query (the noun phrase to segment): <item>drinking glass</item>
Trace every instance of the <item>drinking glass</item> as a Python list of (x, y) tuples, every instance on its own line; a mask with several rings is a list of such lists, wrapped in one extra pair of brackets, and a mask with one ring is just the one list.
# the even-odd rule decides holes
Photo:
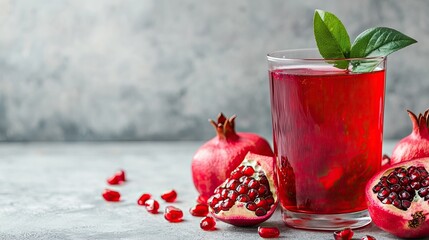
[[(316, 49), (300, 49), (273, 52), (267, 55), (268, 61), (274, 150), (276, 158), (276, 172), (278, 183), (278, 194), (281, 207), (283, 221), (288, 225), (296, 228), (326, 230), (340, 229), (345, 227), (356, 228), (369, 224), (371, 220), (366, 209), (365, 190), (366, 182), (381, 168), (385, 83), (386, 57), (378, 57), (351, 59), (323, 59)], [(337, 68), (344, 65), (350, 66), (346, 69)]]

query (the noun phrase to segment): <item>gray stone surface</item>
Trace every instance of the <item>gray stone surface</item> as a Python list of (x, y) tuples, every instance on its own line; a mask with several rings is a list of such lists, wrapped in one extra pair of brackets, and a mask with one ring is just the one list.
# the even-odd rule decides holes
[[(44, 144), (40, 143), (26, 144), (0, 144), (0, 239), (18, 239), (22, 240), (33, 239), (208, 239), (260, 239), (255, 228), (237, 228), (218, 221), (216, 231), (204, 232), (199, 227), (199, 218), (191, 217), (187, 210), (194, 204), (196, 194), (192, 182), (190, 172), (191, 157), (201, 142), (161, 142), (155, 143), (147, 142), (143, 143), (94, 143)], [(178, 191), (178, 202), (171, 204), (181, 208), (185, 215), (183, 222), (174, 224), (168, 223), (161, 214), (154, 215), (147, 213), (145, 209), (136, 204), (138, 197), (145, 192), (151, 193), (158, 201), (161, 193), (172, 188)], [(265, 224), (278, 226), (281, 230), (281, 239), (298, 239), (302, 240), (333, 239), (331, 232), (306, 231), (287, 228), (281, 221), (279, 211)], [(107, 186), (105, 179), (120, 168), (125, 168), (129, 182), (117, 187), (108, 187), (122, 192), (122, 201), (117, 203), (109, 203), (102, 200), (101, 193)], [(355, 240), (366, 234), (374, 235), (377, 239), (395, 239), (372, 224), (355, 232)], [(385, 144), (385, 152), (392, 152), (393, 142)], [(167, 205), (161, 200), (161, 210)]]
[(405, 108), (423, 112), (429, 105), (429, 88), (427, 60), (429, 53), (429, 1), (423, 0), (361, 0), (353, 3), (341, 0), (324, 1), (316, 0), (284, 1), (236, 0), (201, 1), (193, 0), (172, 1), (162, 0), (74, 0), (54, 1), (0, 0), (0, 141), (54, 140), (202, 140), (213, 136), (213, 131), (206, 121), (222, 111), (229, 115), (238, 114), (238, 128), (243, 131), (255, 131), (271, 139), (271, 126), (265, 53), (280, 49), (313, 47), (312, 15), (315, 7), (335, 12), (344, 22), (353, 38), (364, 29), (374, 26), (388, 26), (398, 29), (420, 40), (418, 44), (389, 57), (386, 108), (386, 138), (401, 137), (408, 133), (410, 126)]

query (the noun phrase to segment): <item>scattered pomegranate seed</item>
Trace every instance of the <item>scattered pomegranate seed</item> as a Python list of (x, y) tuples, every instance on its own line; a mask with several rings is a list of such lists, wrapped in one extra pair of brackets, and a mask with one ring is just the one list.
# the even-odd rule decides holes
[(214, 218), (209, 216), (207, 216), (202, 219), (201, 218), (200, 224), (200, 228), (206, 231), (208, 231), (215, 230), (216, 222)]
[(202, 203), (195, 205), (194, 207), (190, 208), (189, 212), (190, 212), (192, 216), (203, 217), (207, 216), (208, 212), (208, 205), (206, 204), (200, 204)]
[(259, 226), (258, 229), (259, 236), (263, 238), (278, 238), (280, 234), (280, 232), (278, 228), (276, 227), (267, 227)]
[(102, 194), (103, 198), (107, 201), (114, 202), (118, 202), (120, 199), (120, 193), (116, 191), (108, 189), (105, 189), (103, 193)]
[(107, 179), (107, 183), (111, 185), (117, 185), (123, 183), (125, 180), (126, 182), (125, 178), (125, 174), (124, 170), (121, 170), (117, 172), (112, 176)]
[(146, 201), (150, 199), (151, 199), (151, 194), (145, 193), (141, 195), (137, 202), (138, 204), (139, 205), (144, 206), (146, 205)]
[(182, 221), (183, 216), (183, 212), (180, 209), (173, 206), (168, 206), (165, 208), (164, 215), (165, 219), (170, 222), (178, 222)]
[(347, 229), (344, 229), (340, 231), (335, 231), (333, 235), (334, 235), (334, 239), (337, 240), (348, 240), (352, 239), (354, 232), (349, 228), (345, 228)]
[(120, 181), (120, 180), (119, 176), (115, 175), (113, 176), (112, 176), (107, 179), (107, 183), (111, 185), (117, 185), (123, 181)]
[(160, 207), (158, 202), (156, 200), (150, 199), (146, 201), (145, 204), (147, 211), (153, 214), (154, 214), (158, 213), (159, 207)]
[(363, 240), (376, 240), (376, 238), (372, 236), (368, 235), (365, 236), (360, 239)]
[(161, 195), (161, 198), (167, 202), (174, 202), (176, 200), (177, 196), (177, 194), (175, 190), (171, 190), (166, 192)]

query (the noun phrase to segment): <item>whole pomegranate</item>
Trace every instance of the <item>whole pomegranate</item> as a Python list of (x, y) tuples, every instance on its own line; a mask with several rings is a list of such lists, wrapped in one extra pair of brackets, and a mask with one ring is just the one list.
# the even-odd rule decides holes
[(398, 237), (405, 238), (419, 238), (429, 236), (429, 172), (429, 158), (422, 158), (396, 164), (377, 173), (368, 183), (366, 187), (366, 197), (368, 206), (368, 210), (373, 222), (380, 228)]
[(208, 141), (199, 148), (193, 157), (192, 164), (192, 175), (194, 184), (200, 195), (199, 199), (205, 203), (212, 194), (216, 187), (220, 185), (241, 162), (249, 151), (259, 154), (269, 156), (274, 156), (269, 144), (265, 139), (258, 135), (253, 133), (239, 132), (237, 133), (234, 126), (235, 116), (228, 119), (221, 112), (217, 118), (217, 122), (210, 120), (217, 133), (217, 136)]
[(410, 135), (402, 139), (394, 148), (390, 163), (393, 164), (404, 161), (425, 157), (429, 157), (429, 133), (428, 129), (429, 119), (429, 110), (425, 110), (424, 114), (420, 114), (417, 116), (411, 111), (407, 110), (409, 116), (411, 120), (413, 125), (413, 129)]
[(278, 202), (274, 179), (274, 158), (272, 157), (255, 154), (249, 152), (243, 161), (218, 188), (215, 188), (214, 195), (209, 198), (208, 202), (210, 211), (214, 217), (222, 221), (238, 226), (249, 226), (261, 223), (271, 217), (277, 206)]

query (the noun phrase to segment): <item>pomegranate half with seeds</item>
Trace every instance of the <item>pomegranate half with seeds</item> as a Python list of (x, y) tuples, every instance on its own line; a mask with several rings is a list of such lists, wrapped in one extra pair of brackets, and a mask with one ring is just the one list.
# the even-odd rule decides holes
[(429, 236), (429, 158), (422, 158), (392, 165), (392, 166), (377, 173), (368, 183), (366, 190), (366, 195), (368, 206), (368, 210), (373, 221), (378, 227), (398, 237), (405, 238), (419, 238)]
[(274, 158), (251, 153), (248, 153), (240, 165), (236, 169), (232, 171), (229, 177), (219, 186), (214, 190), (214, 195), (209, 198), (208, 202), (210, 210), (214, 217), (224, 222), (239, 226), (252, 226), (263, 222), (271, 217), (277, 206), (277, 195), (275, 189), (273, 172), (274, 166)]

